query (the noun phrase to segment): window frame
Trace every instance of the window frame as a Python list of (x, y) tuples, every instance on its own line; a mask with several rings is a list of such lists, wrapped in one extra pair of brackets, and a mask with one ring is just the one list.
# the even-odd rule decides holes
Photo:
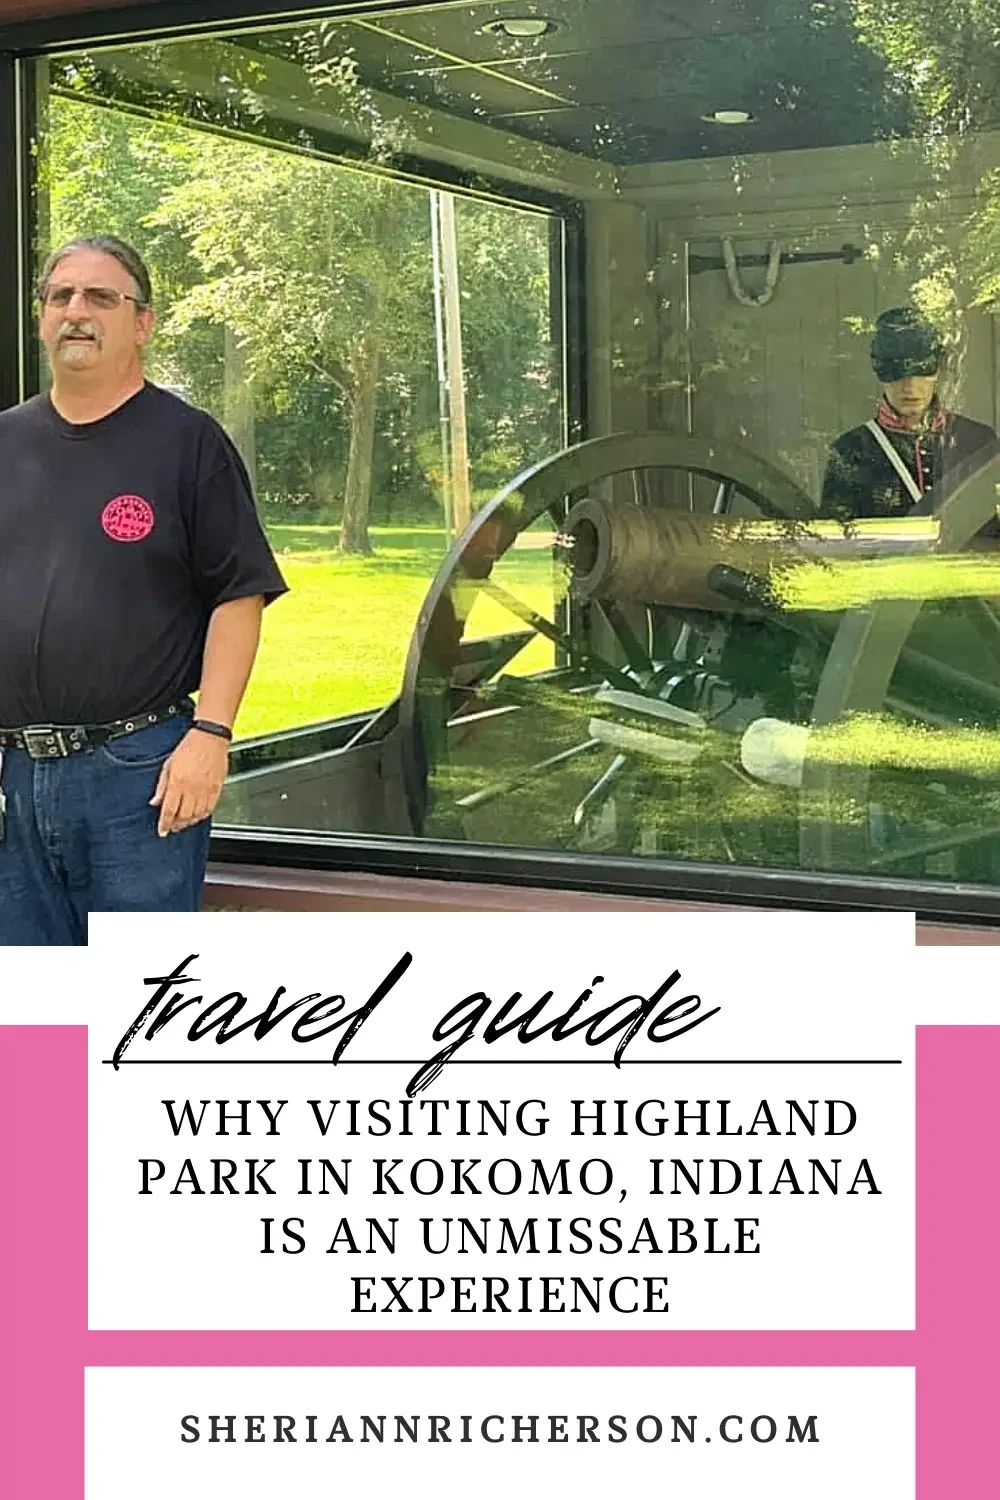
[[(1000, 926), (1000, 894), (995, 887), (915, 880), (903, 881), (746, 866), (735, 867), (636, 857), (566, 853), (548, 849), (450, 843), (429, 839), (315, 832), (225, 828), (212, 833), (211, 860), (237, 870), (242, 866), (380, 875), (404, 881), (415, 876), (514, 887), (742, 907), (824, 910), (897, 910), (916, 913), (920, 920), (956, 926)], [(31, 269), (34, 239), (33, 64), (40, 59), (87, 47), (241, 33), (264, 25), (287, 26), (319, 14), (342, 16), (403, 13), (426, 8), (426, 0), (345, 0), (289, 6), (265, 0), (156, 0), (142, 4), (0, 23), (0, 258), (16, 270), (0, 289), (0, 409), (37, 390), (38, 356), (31, 302)], [(586, 246), (582, 202), (528, 189), (498, 178), (487, 182), (487, 195), (508, 203), (545, 209), (564, 221), (562, 301), (563, 363), (570, 442), (586, 438), (587, 366)], [(413, 158), (406, 170), (458, 191), (469, 191), (461, 172)], [(468, 0), (437, 0), (442, 8), (464, 8)]]

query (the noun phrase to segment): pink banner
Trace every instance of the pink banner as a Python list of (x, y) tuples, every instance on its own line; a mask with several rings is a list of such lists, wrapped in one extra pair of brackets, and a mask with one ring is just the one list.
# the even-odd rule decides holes
[(87, 1326), (87, 1120), (85, 1028), (9, 1027), (0, 1031), (0, 1192), (6, 1228), (0, 1244), (0, 1300), (4, 1333), (3, 1379), (0, 1394), (5, 1454), (0, 1492), (20, 1500), (82, 1500), (84, 1488), (84, 1367), (89, 1366), (591, 1365), (596, 1366), (915, 1366), (917, 1396), (917, 1500), (995, 1492), (995, 1355), (1000, 1343), (1000, 1283), (996, 1274), (1000, 1213), (995, 1187), (998, 1136), (994, 1100), (1000, 1069), (1000, 1028), (919, 1028), (917, 1035), (917, 1321), (916, 1332), (457, 1333), (89, 1332)]

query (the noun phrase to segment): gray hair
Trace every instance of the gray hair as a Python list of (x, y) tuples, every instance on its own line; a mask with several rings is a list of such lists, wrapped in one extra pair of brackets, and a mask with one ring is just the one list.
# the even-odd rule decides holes
[(140, 308), (148, 308), (152, 302), (152, 287), (149, 272), (139, 252), (131, 245), (114, 235), (98, 235), (89, 237), (81, 237), (65, 244), (50, 253), (43, 266), (37, 282), (38, 297), (43, 300), (53, 272), (61, 261), (72, 252), (82, 250), (97, 251), (108, 255), (117, 260), (131, 277), (137, 289), (137, 303)]

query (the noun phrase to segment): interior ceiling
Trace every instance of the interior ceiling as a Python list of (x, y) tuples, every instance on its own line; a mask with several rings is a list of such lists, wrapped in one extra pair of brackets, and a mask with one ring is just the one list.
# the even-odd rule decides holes
[[(906, 132), (906, 101), (893, 92), (879, 60), (853, 37), (848, 0), (531, 0), (434, 8), (327, 23), (328, 52), (353, 55), (363, 84), (591, 157), (623, 165), (855, 143)], [(551, 18), (557, 29), (541, 39), (520, 42), (484, 31), (486, 25), (507, 15)], [(754, 116), (751, 124), (735, 127), (705, 122), (701, 117), (719, 109), (742, 109)], [(282, 51), (292, 32), (259, 36), (257, 46)]]

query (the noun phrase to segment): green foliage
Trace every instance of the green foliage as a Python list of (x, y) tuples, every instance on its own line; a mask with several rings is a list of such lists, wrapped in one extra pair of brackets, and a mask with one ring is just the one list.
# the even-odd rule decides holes
[(940, 132), (974, 129), (993, 117), (998, 77), (997, 49), (1000, 45), (1000, 8), (995, 0), (853, 0), (858, 37), (887, 62), (891, 74), (921, 112), (925, 124)]
[(1000, 305), (1000, 170), (979, 171), (975, 203), (962, 228), (960, 244), (948, 228), (954, 216), (952, 185), (956, 168), (975, 133), (996, 129), (996, 101), (1000, 87), (1000, 0), (853, 0), (858, 36), (878, 56), (884, 59), (898, 87), (909, 95), (929, 179), (938, 185), (914, 204), (913, 224), (903, 246), (918, 271), (913, 297), (956, 343), (962, 334), (958, 309), (976, 304), (995, 311)]
[(285, 152), (262, 150), (211, 137), (205, 139), (186, 179), (168, 190), (146, 222), (179, 230), (190, 247), (201, 277), (171, 309), (170, 333), (180, 337), (199, 321), (231, 326), (247, 350), (247, 373), (267, 390), (313, 379), (352, 400), (359, 339), (372, 328), (391, 332), (395, 359), (402, 369), (428, 359), (426, 308), (430, 301), (427, 217), (423, 193), (389, 179), (350, 172)]
[[(254, 460), (265, 513), (272, 519), (339, 520), (349, 477), (352, 427), (366, 383), (375, 382), (374, 436), (364, 504), (374, 522), (436, 520), (441, 514), (442, 479), (427, 190), (370, 170), (352, 170), (305, 154), (178, 124), (183, 98), (164, 98), (162, 119), (95, 102), (100, 74), (84, 59), (60, 67), (60, 90), (50, 96), (40, 187), (49, 245), (87, 233), (114, 232), (136, 244), (152, 269), (159, 322), (150, 362), (150, 378), (178, 388), (227, 424), (239, 447)], [(553, 368), (549, 316), (549, 222), (541, 216), (472, 200), (459, 200), (457, 213), (473, 488), (481, 497), (560, 444), (560, 390)], [(297, 49), (326, 93), (363, 110), (365, 98), (338, 59), (325, 55), (321, 30), (303, 37)], [(240, 78), (228, 73), (229, 113), (253, 111), (254, 58), (246, 57)], [(391, 155), (390, 134), (373, 120), (372, 155)]]

